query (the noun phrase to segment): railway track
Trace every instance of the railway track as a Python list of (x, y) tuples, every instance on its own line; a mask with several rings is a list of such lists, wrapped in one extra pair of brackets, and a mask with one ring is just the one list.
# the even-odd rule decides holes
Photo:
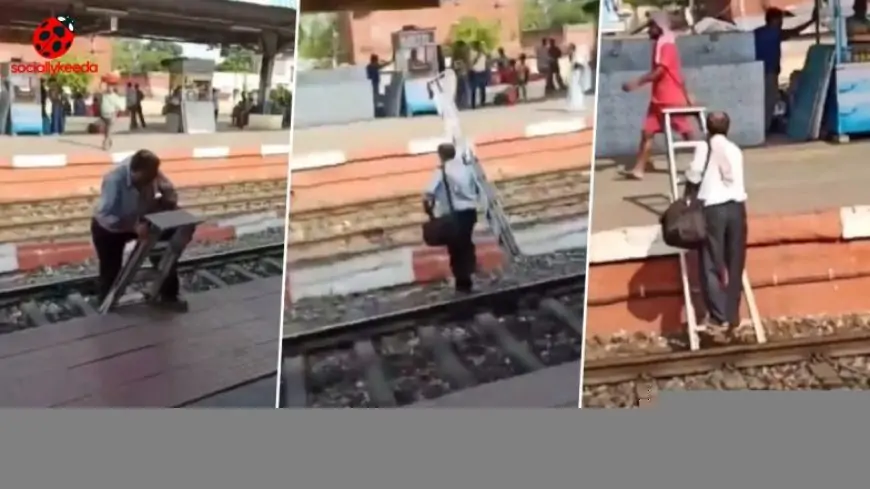
[[(92, 275), (51, 281), (0, 290), (0, 335), (21, 330), (95, 314), (98, 306), (96, 299), (97, 277)], [(183, 259), (179, 263), (180, 278), (183, 291), (192, 293), (226, 287), (262, 278), (280, 276), (283, 272), (284, 243), (264, 245), (238, 249)], [(135, 280), (129, 288), (134, 291), (141, 291), (143, 283)]]
[[(63, 199), (23, 202), (0, 203), (0, 243), (27, 242), (84, 238), (89, 239), (89, 228), (92, 211), (98, 197), (95, 190), (95, 195)], [(205, 218), (212, 219), (242, 214), (270, 211), (278, 211), (280, 216), (285, 213), (286, 195), (286, 179), (278, 180), (247, 182), (179, 189), (179, 197), (184, 208)]]
[(788, 339), (761, 344), (737, 345), (700, 350), (651, 354), (634, 357), (591, 360), (586, 363), (584, 370), (584, 407), (634, 407), (652, 402), (662, 390), (698, 390), (703, 389), (726, 390), (795, 390), (870, 389), (870, 332), (862, 331), (816, 337)]
[[(309, 211), (293, 212), (289, 225), (288, 242), (294, 260), (314, 260), (352, 253), (362, 253), (390, 247), (418, 244), (420, 239), (419, 225), (427, 219), (421, 208), (419, 194), (409, 196)], [(587, 214), (589, 175), (588, 168), (552, 172), (496, 182), (496, 186), (512, 225), (517, 228), (527, 225), (567, 219)], [(485, 229), (485, 222), (478, 225)]]
[(293, 331), (293, 323), (285, 323), (282, 351), (281, 407), (577, 407), (579, 363), (582, 347), (582, 307), (584, 300), (585, 274), (578, 273), (431, 304), (425, 306), (307, 330)]

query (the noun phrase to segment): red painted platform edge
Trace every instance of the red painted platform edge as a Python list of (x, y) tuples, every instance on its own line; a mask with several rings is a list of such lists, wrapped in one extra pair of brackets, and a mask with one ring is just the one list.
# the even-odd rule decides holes
[[(449, 262), (449, 256), (444, 248), (437, 248), (425, 246), (414, 246), (412, 250), (412, 262), (414, 277), (413, 283), (419, 284), (436, 282), (452, 278)], [(499, 246), (497, 240), (488, 237), (476, 241), (477, 273), (490, 273), (502, 269), (506, 260), (504, 253)], [(290, 273), (285, 273), (285, 300), (288, 305), (292, 303), (292, 293), (290, 283)], [(410, 283), (404, 284), (397, 283), (393, 285), (410, 285)], [(286, 266), (293, 267), (293, 263), (291, 262)]]
[[(39, 269), (80, 264), (94, 258), (94, 251), (93, 244), (88, 241), (71, 241), (69, 242), (43, 243), (25, 243), (17, 244), (16, 256), (18, 265), (16, 272), (31, 272)], [(232, 227), (223, 227), (207, 224), (197, 228), (194, 238), (194, 242), (203, 243), (228, 241), (236, 239), (236, 229)]]

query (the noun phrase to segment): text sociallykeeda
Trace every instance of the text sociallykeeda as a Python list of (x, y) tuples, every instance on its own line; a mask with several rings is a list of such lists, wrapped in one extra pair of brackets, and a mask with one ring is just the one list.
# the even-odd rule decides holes
[(98, 64), (89, 62), (79, 63), (70, 63), (46, 61), (42, 62), (31, 62), (15, 63), (11, 64), (11, 74), (44, 74), (51, 75), (75, 73), (76, 74), (83, 74), (88, 73), (93, 74), (98, 73), (99, 69)]

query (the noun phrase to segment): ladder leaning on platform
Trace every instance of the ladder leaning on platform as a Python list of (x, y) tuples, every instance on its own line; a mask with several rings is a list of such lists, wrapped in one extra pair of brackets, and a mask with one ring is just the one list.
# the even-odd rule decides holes
[[(666, 148), (671, 190), (671, 203), (679, 197), (679, 188), (676, 164), (676, 149), (694, 149), (699, 141), (675, 141), (671, 122), (673, 116), (694, 116), (698, 118), (702, 133), (705, 137), (708, 133), (706, 122), (706, 107), (683, 107), (663, 109), (666, 141)], [(699, 329), (696, 314), (692, 298), (692, 291), (688, 273), (686, 251), (680, 249), (679, 256), (680, 270), (691, 351), (700, 349)], [(745, 267), (741, 278), (743, 291), (750, 314), (750, 320), (753, 326), (758, 343), (766, 343), (766, 334), (760, 320), (760, 317), (752, 288)]]

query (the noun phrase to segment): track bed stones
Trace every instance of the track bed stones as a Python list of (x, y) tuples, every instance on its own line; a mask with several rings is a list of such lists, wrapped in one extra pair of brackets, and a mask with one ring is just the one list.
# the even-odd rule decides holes
[[(95, 314), (98, 308), (96, 275), (80, 273), (73, 276), (52, 276), (53, 280), (43, 280), (0, 289), (0, 335)], [(183, 293), (194, 293), (232, 286), (264, 278), (283, 275), (282, 261), (284, 249), (283, 243), (274, 243), (209, 253), (201, 253), (183, 257), (179, 265), (179, 275)], [(144, 282), (134, 281), (128, 288), (128, 294), (145, 291)]]
[[(364, 318), (358, 317), (352, 326), (322, 325), (320, 330), (341, 335), (332, 341), (327, 334), (317, 334), (318, 326), (311, 326), (316, 338), (311, 351), (306, 349), (306, 335), (304, 331), (294, 337), (290, 348), (285, 345), (285, 361), (303, 365), (293, 385), (306, 392), (295, 392), (290, 396), (306, 407), (382, 407), (407, 406), (481, 386), (494, 385), (499, 382), (579, 360), (582, 350), (582, 326), (583, 282), (575, 284), (548, 291), (531, 292), (519, 298), (506, 295), (513, 306), (481, 306), (471, 309), (449, 301), (431, 314), (421, 312), (416, 316), (391, 323), (378, 320), (378, 324), (367, 329)], [(571, 385), (551, 387), (575, 391), (579, 370)], [(493, 298), (502, 293), (496, 290), (490, 292)]]
[[(603, 350), (600, 343), (591, 345), (600, 354), (587, 360), (582, 402), (587, 407), (634, 407), (642, 403), (646, 395), (654, 399), (664, 391), (722, 390), (726, 391), (749, 390), (869, 390), (870, 384), (870, 329), (866, 315), (851, 315), (838, 317), (779, 319), (768, 322), (769, 331), (778, 332), (764, 345), (740, 343), (704, 349), (697, 352), (665, 353), (634, 349), (641, 354), (629, 355), (622, 354), (600, 355)], [(647, 337), (637, 344), (648, 344)]]
[[(42, 241), (89, 239), (89, 229), (92, 212), (98, 198), (96, 194), (92, 196), (30, 202), (0, 203), (0, 243), (13, 243), (20, 242), (37, 243)], [(186, 209), (210, 220), (236, 215), (273, 211), (286, 216), (286, 179), (256, 182), (246, 182), (181, 189), (179, 193), (180, 203)]]

